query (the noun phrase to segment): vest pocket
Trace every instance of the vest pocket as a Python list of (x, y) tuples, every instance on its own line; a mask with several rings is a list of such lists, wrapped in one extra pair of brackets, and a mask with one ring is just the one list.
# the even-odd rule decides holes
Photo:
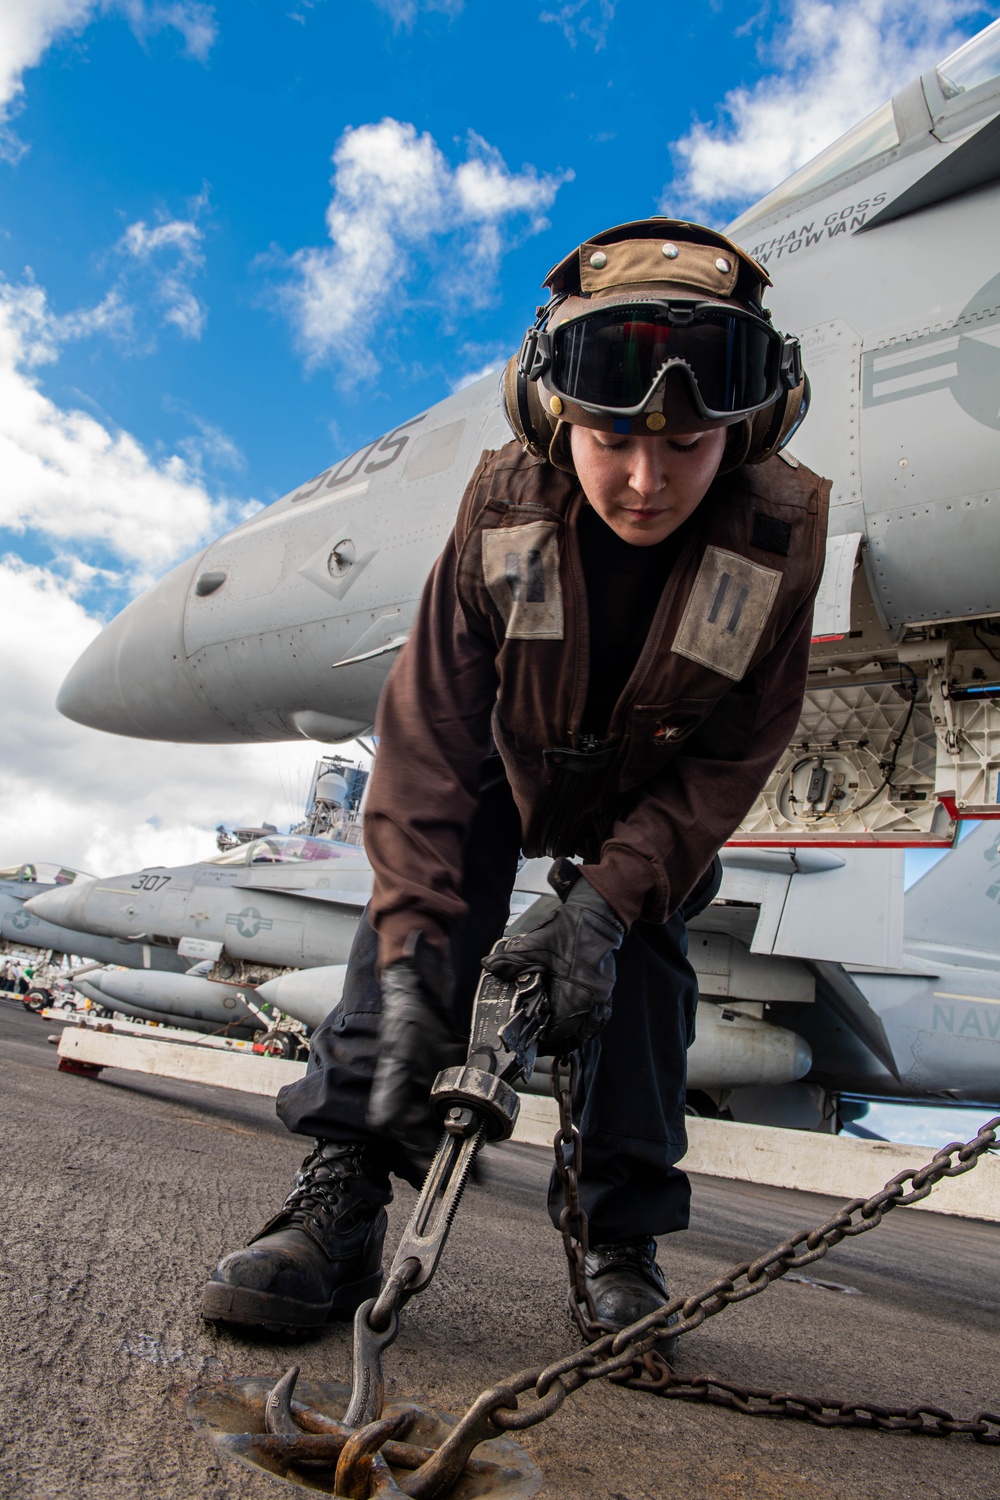
[(679, 747), (708, 717), (719, 699), (708, 697), (702, 698), (686, 697), (661, 705), (635, 705), (631, 712), (627, 734), (628, 745), (622, 771), (622, 783), (629, 786), (635, 785), (655, 774), (671, 760)]

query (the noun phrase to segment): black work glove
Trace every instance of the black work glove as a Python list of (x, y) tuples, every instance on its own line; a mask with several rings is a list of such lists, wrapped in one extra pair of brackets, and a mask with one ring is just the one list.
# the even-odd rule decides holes
[(549, 996), (549, 1018), (539, 1040), (539, 1051), (556, 1056), (568, 1053), (599, 1032), (609, 1019), (616, 972), (614, 955), (621, 944), (626, 929), (605, 900), (568, 861), (559, 861), (548, 878), (562, 898), (562, 905), (541, 915), (538, 925), (503, 941), (484, 961), (483, 967), (500, 978), (514, 980), (523, 973), (543, 973)]
[(450, 1008), (450, 980), (443, 957), (417, 932), (407, 940), (407, 956), (386, 966), (381, 976), (382, 1008), (379, 1031), (379, 1052), (367, 1108), (367, 1123), (372, 1130), (401, 1142), (412, 1160), (422, 1168), (428, 1163), (442, 1130), (429, 1111), (429, 1093), (439, 1070), (464, 1062), (468, 1044), (453, 1032)]

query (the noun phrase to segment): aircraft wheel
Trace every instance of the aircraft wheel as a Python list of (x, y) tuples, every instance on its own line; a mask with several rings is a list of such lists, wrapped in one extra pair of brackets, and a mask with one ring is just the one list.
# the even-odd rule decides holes
[(297, 1051), (297, 1043), (296, 1038), (287, 1032), (278, 1031), (269, 1035), (264, 1043), (264, 1050), (267, 1055), (280, 1058), (294, 1058)]
[(30, 1009), (38, 1013), (49, 1004), (50, 997), (46, 993), (35, 990), (30, 990), (24, 997), (24, 1004)]

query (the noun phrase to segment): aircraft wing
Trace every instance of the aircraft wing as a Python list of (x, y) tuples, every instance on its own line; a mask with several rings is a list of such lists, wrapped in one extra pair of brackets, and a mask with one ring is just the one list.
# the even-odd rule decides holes
[(891, 918), (902, 897), (902, 867), (897, 851), (805, 851), (796, 869), (796, 851), (727, 848), (723, 850), (723, 880), (718, 899), (690, 923), (689, 956), (698, 976), (701, 993), (706, 999), (768, 1005), (770, 1019), (781, 1024), (783, 1004), (826, 1006), (896, 1079), (900, 1076), (882, 1021), (844, 966), (855, 954), (868, 953), (868, 961), (888, 968), (895, 960), (901, 924)]
[(851, 976), (841, 965), (824, 960), (806, 960), (806, 967), (815, 975), (817, 1001), (826, 1003), (840, 1019), (896, 1079), (901, 1078), (882, 1020), (873, 1009)]

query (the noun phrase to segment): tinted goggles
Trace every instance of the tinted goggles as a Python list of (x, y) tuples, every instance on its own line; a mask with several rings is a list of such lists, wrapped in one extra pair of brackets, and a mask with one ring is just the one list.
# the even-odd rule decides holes
[(750, 414), (776, 401), (782, 390), (794, 389), (801, 381), (801, 358), (797, 339), (787, 338), (755, 314), (714, 303), (645, 301), (597, 309), (548, 331), (533, 329), (526, 336), (520, 355), (522, 373), (529, 379), (540, 379), (549, 391), (580, 406), (612, 417), (631, 418), (643, 413), (666, 374), (675, 370), (685, 378), (695, 408), (704, 420), (725, 419)]

